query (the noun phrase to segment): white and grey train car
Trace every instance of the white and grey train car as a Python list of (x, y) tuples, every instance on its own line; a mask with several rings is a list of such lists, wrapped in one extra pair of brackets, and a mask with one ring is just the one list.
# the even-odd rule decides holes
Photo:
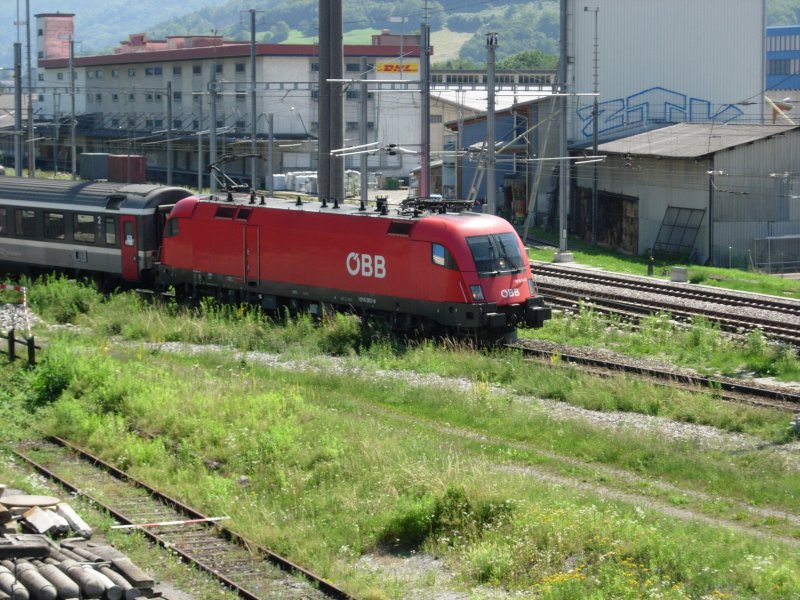
[(78, 275), (93, 275), (105, 280), (135, 283), (149, 283), (160, 245), (163, 225), (167, 213), (177, 201), (193, 194), (187, 189), (163, 185), (107, 183), (38, 179), (15, 177), (0, 177), (0, 271), (22, 272), (34, 274), (59, 270)]

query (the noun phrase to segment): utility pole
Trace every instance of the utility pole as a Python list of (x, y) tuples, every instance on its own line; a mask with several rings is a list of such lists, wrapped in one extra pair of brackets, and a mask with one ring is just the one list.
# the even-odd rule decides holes
[(54, 111), (54, 141), (53, 146), (54, 168), (55, 175), (58, 175), (58, 162), (59, 152), (60, 130), (60, 95), (57, 91), (53, 93)]
[(496, 158), (495, 154), (496, 146), (495, 105), (495, 57), (498, 40), (498, 34), (490, 31), (486, 36), (487, 58), (487, 145), (486, 190), (487, 210), (490, 215), (497, 215), (496, 182), (496, 176), (495, 172)]
[(319, 0), (319, 18), (320, 26), (319, 49), (319, 117), (318, 150), (318, 194), (323, 200), (330, 199), (334, 201), (334, 207), (338, 207), (338, 201), (344, 198), (344, 158), (338, 153), (331, 154), (331, 150), (343, 148), (344, 143), (343, 120), (342, 78), (343, 68), (342, 0)]
[(34, 120), (33, 99), (33, 92), (31, 54), (30, 25), (30, 0), (26, 0), (26, 20), (27, 58), (27, 77), (28, 81), (27, 85), (28, 105), (28, 120), (27, 124), (29, 148), (28, 153), (28, 164), (29, 170), (28, 174), (30, 178), (34, 178), (36, 170), (35, 157)]
[[(217, 93), (216, 74), (217, 64), (216, 59), (212, 63), (211, 68), (212, 72), (209, 84), (210, 100), (210, 125), (209, 130), (210, 134), (209, 139), (209, 163), (214, 164), (217, 159)], [(217, 182), (213, 173), (209, 172), (210, 193), (213, 194), (217, 192)]]
[(15, 158), (15, 174), (18, 178), (22, 176), (23, 155), (23, 149), (22, 138), (23, 134), (22, 125), (22, 87), (21, 64), (21, 44), (17, 41), (14, 45), (14, 70), (15, 92), (15, 127), (14, 136)]
[(201, 194), (203, 189), (203, 145), (202, 141), (203, 123), (203, 95), (201, 92), (198, 96), (199, 103), (198, 101), (199, 114), (197, 130), (197, 185), (198, 193)]
[[(344, 147), (344, 116), (343, 83), (342, 85), (344, 55), (343, 48), (343, 0), (331, 0), (330, 25), (329, 23), (330, 39), (331, 63), (330, 77), (334, 80), (329, 86), (331, 111), (330, 116), (330, 139), (332, 148), (336, 149)], [(337, 199), (343, 201), (345, 197), (344, 182), (344, 157), (338, 153), (328, 156), (331, 171), (330, 180), (330, 194), (335, 203)]]
[[(366, 80), (367, 80), (367, 58), (363, 55), (360, 60), (360, 69), (362, 82), (359, 84), (360, 116), (359, 130), (360, 136), (359, 143), (363, 148), (368, 144), (367, 111), (368, 92)], [(366, 206), (368, 201), (368, 154), (364, 151), (360, 156), (360, 194), (361, 206)]]
[(75, 138), (76, 130), (75, 83), (74, 56), (74, 39), (70, 35), (69, 42), (69, 66), (70, 88), (70, 105), (71, 109), (70, 130), (71, 164), (71, 171), (72, 179), (76, 179), (77, 173), (77, 161), (76, 142)]
[(427, 199), (430, 195), (430, 79), (429, 75), (430, 67), (430, 48), (429, 39), (430, 31), (427, 16), (427, 2), (424, 20), (421, 25), (421, 80), (420, 84), (421, 92), (421, 134), (419, 192), (419, 197)]
[[(599, 82), (599, 62), (598, 15), (599, 11), (599, 7), (591, 7), (585, 6), (584, 11), (594, 12), (594, 39), (593, 62), (593, 90), (594, 94), (592, 112), (592, 124), (593, 156), (598, 156), (598, 119), (599, 115), (598, 104)], [(592, 203), (591, 226), (591, 244), (597, 245), (598, 176), (598, 166), (595, 161), (593, 168)]]
[(166, 181), (167, 185), (172, 185), (173, 167), (173, 151), (172, 147), (173, 127), (173, 98), (172, 81), (167, 81), (167, 122), (166, 167)]
[(330, 96), (331, 58), (330, 30), (328, 26), (330, 20), (331, 2), (327, 0), (319, 0), (319, 22), (320, 26), (319, 47), (319, 79), (318, 83), (319, 95), (318, 166), (318, 193), (323, 202), (329, 198), (331, 193), (330, 184), (331, 168), (331, 151), (334, 147), (331, 143), (330, 133), (331, 109), (329, 100)]
[(273, 114), (269, 113), (267, 116), (268, 132), (267, 163), (267, 178), (268, 176), (267, 184), (268, 196), (270, 197), (274, 196), (274, 188), (273, 157), (274, 134), (273, 131)]
[(567, 30), (567, 0), (560, 0), (560, 53), (558, 74), (559, 102), (561, 111), (560, 119), (559, 151), (561, 157), (559, 171), (559, 250), (554, 259), (557, 262), (573, 262), (572, 253), (567, 252), (567, 211), (569, 176), (569, 161), (567, 155), (567, 129), (568, 125), (567, 112), (568, 105), (567, 96), (568, 57)]
[(251, 190), (257, 190), (257, 148), (256, 85), (257, 78), (256, 73), (256, 9), (250, 9), (250, 45), (251, 89), (250, 93), (251, 149)]

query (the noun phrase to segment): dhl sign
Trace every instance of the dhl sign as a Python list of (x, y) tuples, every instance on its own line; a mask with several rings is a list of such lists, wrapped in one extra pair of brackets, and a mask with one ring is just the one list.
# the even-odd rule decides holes
[(385, 62), (378, 62), (376, 68), (377, 72), (382, 73), (417, 73), (419, 70), (419, 65), (415, 63)]

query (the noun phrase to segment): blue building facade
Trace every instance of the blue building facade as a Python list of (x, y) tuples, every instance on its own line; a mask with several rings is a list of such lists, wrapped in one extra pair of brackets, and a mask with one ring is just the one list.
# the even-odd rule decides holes
[(495, 129), (498, 151), (495, 158), (495, 181), (490, 183), (486, 175), (486, 155), (478, 150), (484, 145), (487, 134), (486, 116), (462, 122), (459, 133), (458, 150), (467, 154), (459, 160), (459, 169), (457, 175), (457, 195), (463, 198), (469, 197), (471, 189), (475, 186), (474, 197), (483, 202), (487, 195), (487, 185), (495, 185), (498, 212), (509, 218), (524, 215), (527, 209), (526, 195), (525, 191), (532, 182), (534, 170), (530, 159), (535, 157), (539, 142), (538, 128), (532, 128), (531, 123), (538, 123), (538, 106), (534, 103), (518, 104), (513, 110), (504, 110), (496, 112)]
[(775, 26), (766, 28), (766, 90), (800, 91), (800, 26), (794, 25), (792, 26)]

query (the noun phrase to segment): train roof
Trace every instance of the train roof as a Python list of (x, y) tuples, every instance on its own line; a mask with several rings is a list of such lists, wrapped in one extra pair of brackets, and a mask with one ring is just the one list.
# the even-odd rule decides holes
[[(222, 192), (216, 195), (206, 195), (187, 198), (177, 203), (170, 213), (170, 217), (193, 218), (196, 214), (196, 208), (203, 205), (212, 205), (216, 207), (214, 215), (218, 217), (241, 220), (250, 220), (252, 212), (263, 209), (285, 211), (296, 214), (342, 216), (348, 216), (352, 218), (378, 219), (386, 222), (388, 233), (411, 235), (413, 230), (418, 234), (433, 229), (458, 231), (460, 235), (477, 235), (508, 230), (512, 227), (506, 220), (496, 216), (464, 210), (469, 203), (464, 201), (430, 200), (415, 201), (389, 206), (384, 211), (373, 203), (362, 208), (360, 202), (339, 203), (337, 208), (332, 201), (308, 200), (298, 196), (294, 199), (267, 197), (260, 194), (254, 195)], [(209, 213), (204, 211), (204, 216), (208, 219)]]
[(105, 209), (139, 210), (156, 207), (165, 204), (173, 204), (179, 200), (192, 194), (189, 190), (180, 187), (151, 184), (135, 184), (27, 178), (11, 176), (0, 176), (0, 203), (13, 204), (20, 202), (31, 204), (58, 204)]
[(413, 220), (437, 214), (454, 216), (455, 215), (480, 216), (480, 214), (462, 210), (471, 203), (459, 200), (444, 200), (440, 199), (405, 202), (399, 205), (386, 205), (386, 210), (382, 212), (380, 204), (372, 203), (362, 207), (358, 200), (336, 204), (332, 201), (325, 201), (298, 196), (294, 198), (268, 197), (262, 194), (251, 195), (247, 193), (231, 193), (220, 192), (215, 195), (199, 195), (190, 199), (191, 202), (212, 203), (223, 206), (240, 207), (258, 207), (315, 213), (326, 212), (343, 215), (348, 214), (369, 217)]

